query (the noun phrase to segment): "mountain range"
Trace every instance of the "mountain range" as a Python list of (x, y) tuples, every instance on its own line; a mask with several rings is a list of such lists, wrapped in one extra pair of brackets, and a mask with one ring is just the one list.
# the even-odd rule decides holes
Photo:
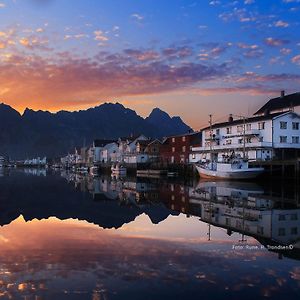
[(74, 147), (78, 147), (91, 144), (94, 139), (116, 139), (122, 136), (128, 136), (132, 134), (143, 134), (152, 138), (161, 138), (165, 136), (181, 134), (191, 131), (190, 127), (184, 123), (180, 117), (171, 117), (165, 112), (157, 108), (153, 109), (149, 116), (145, 118), (138, 115), (135, 111), (125, 107), (120, 104), (105, 103), (90, 109), (72, 112), (66, 111), (60, 111), (56, 113), (52, 113), (47, 111), (36, 111), (26, 108), (23, 115), (8, 105), (2, 103), (0, 106), (0, 155), (6, 155), (13, 159), (22, 159), (40, 156), (46, 156), (50, 158), (58, 157), (66, 154), (74, 149)]

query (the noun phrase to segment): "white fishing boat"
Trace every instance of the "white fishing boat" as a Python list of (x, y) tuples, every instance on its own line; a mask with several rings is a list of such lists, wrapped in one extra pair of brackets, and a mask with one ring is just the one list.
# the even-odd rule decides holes
[(126, 167), (124, 166), (120, 163), (115, 163), (117, 164), (113, 164), (111, 168), (112, 175), (126, 175), (127, 171)]
[(264, 172), (264, 168), (254, 168), (250, 167), (248, 159), (246, 155), (245, 146), (245, 130), (246, 126), (244, 117), (243, 132), (243, 144), (244, 142), (243, 151), (243, 157), (235, 154), (234, 149), (230, 155), (223, 155), (221, 160), (218, 160), (218, 155), (215, 155), (213, 150), (212, 143), (213, 138), (212, 129), (212, 115), (210, 115), (210, 160), (205, 160), (201, 162), (196, 164), (196, 168), (201, 178), (217, 178), (234, 180), (238, 180), (251, 179), (255, 178)]
[(249, 167), (249, 164), (247, 159), (238, 158), (234, 157), (236, 158), (231, 158), (227, 160), (221, 161), (212, 161), (204, 162), (196, 164), (196, 168), (201, 178), (214, 178), (233, 179), (238, 180), (247, 179), (251, 179), (255, 178), (264, 172), (264, 168), (253, 168)]

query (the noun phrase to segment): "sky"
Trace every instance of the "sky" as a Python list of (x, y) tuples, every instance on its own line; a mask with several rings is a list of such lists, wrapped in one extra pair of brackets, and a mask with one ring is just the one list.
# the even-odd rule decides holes
[(141, 116), (147, 116), (154, 107), (159, 107), (172, 115), (178, 115), (195, 129), (207, 126), (209, 113), (213, 114), (214, 120), (223, 120), (230, 113), (249, 116), (269, 99), (280, 94), (281, 90), (291, 93), (300, 91), (300, 0), (241, 0), (235, 1), (213, 0), (166, 0), (162, 1), (146, 0), (0, 0), (0, 101), (10, 105), (22, 113), (26, 107), (50, 111), (86, 109), (107, 102), (118, 102), (137, 111)]

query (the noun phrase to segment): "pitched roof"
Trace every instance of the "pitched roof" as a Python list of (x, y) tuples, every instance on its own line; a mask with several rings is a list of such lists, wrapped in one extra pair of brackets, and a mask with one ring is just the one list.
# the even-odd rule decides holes
[(142, 136), (146, 137), (142, 134), (137, 134), (139, 135), (133, 135), (125, 137), (120, 137), (119, 140), (124, 141), (128, 141), (126, 140), (130, 141), (133, 141), (137, 139)]
[(97, 139), (93, 141), (93, 143), (95, 147), (103, 147), (107, 145), (108, 144), (115, 142), (115, 140), (98, 139)]
[[(275, 113), (261, 116), (256, 116), (248, 118), (246, 118), (246, 123), (255, 122), (259, 121), (270, 120), (278, 116), (284, 114), (281, 112), (277, 112), (279, 113)], [(212, 125), (212, 129), (228, 126), (243, 124), (244, 120), (242, 119), (236, 119), (231, 122), (227, 121), (226, 122), (216, 123)], [(206, 130), (210, 128), (210, 126), (207, 127), (202, 129), (202, 130)]]
[(271, 99), (257, 111), (254, 115), (262, 114), (267, 111), (271, 112), (275, 110), (288, 109), (295, 106), (300, 106), (300, 92), (292, 94), (291, 94)]

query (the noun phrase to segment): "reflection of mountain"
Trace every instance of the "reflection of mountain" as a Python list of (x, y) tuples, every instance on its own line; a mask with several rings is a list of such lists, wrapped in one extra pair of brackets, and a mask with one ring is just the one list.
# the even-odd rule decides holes
[[(0, 208), (0, 224), (7, 224), (22, 214), (26, 220), (41, 219), (55, 216), (60, 219), (78, 219), (97, 224), (104, 228), (120, 227), (124, 224), (131, 222), (139, 215), (145, 213), (155, 225), (164, 220), (170, 215), (176, 215), (180, 213), (200, 217), (200, 220), (209, 224), (226, 229), (228, 235), (237, 232), (243, 235), (253, 237), (264, 245), (294, 245), (293, 251), (283, 251), (282, 255), (300, 258), (299, 248), (300, 226), (300, 210), (298, 202), (294, 199), (282, 198), (278, 199), (273, 195), (266, 194), (261, 187), (255, 184), (242, 183), (210, 182), (200, 182), (196, 188), (166, 181), (155, 181), (141, 182), (136, 179), (128, 179), (118, 180), (107, 177), (96, 178), (63, 172), (54, 176), (34, 176), (15, 171), (11, 175), (2, 177), (0, 181)], [(31, 172), (31, 174), (39, 175), (39, 173)]]
[(98, 194), (94, 201), (89, 192), (83, 193), (75, 189), (71, 184), (67, 184), (65, 180), (59, 176), (50, 176), (46, 177), (30, 176), (15, 172), (12, 176), (6, 177), (2, 177), (0, 183), (0, 191), (1, 189), (0, 202), (1, 209), (0, 216), (0, 225), (8, 224), (22, 214), (25, 220), (39, 219), (43, 219), (55, 216), (60, 219), (67, 219), (71, 218), (76, 219), (85, 220), (91, 223), (95, 223), (104, 228), (117, 228), (132, 221), (139, 215), (143, 213), (147, 214), (151, 219), (158, 223), (168, 217), (172, 212), (159, 203), (150, 207), (146, 206), (139, 206), (127, 203), (122, 199), (116, 197), (114, 201), (104, 193)]

